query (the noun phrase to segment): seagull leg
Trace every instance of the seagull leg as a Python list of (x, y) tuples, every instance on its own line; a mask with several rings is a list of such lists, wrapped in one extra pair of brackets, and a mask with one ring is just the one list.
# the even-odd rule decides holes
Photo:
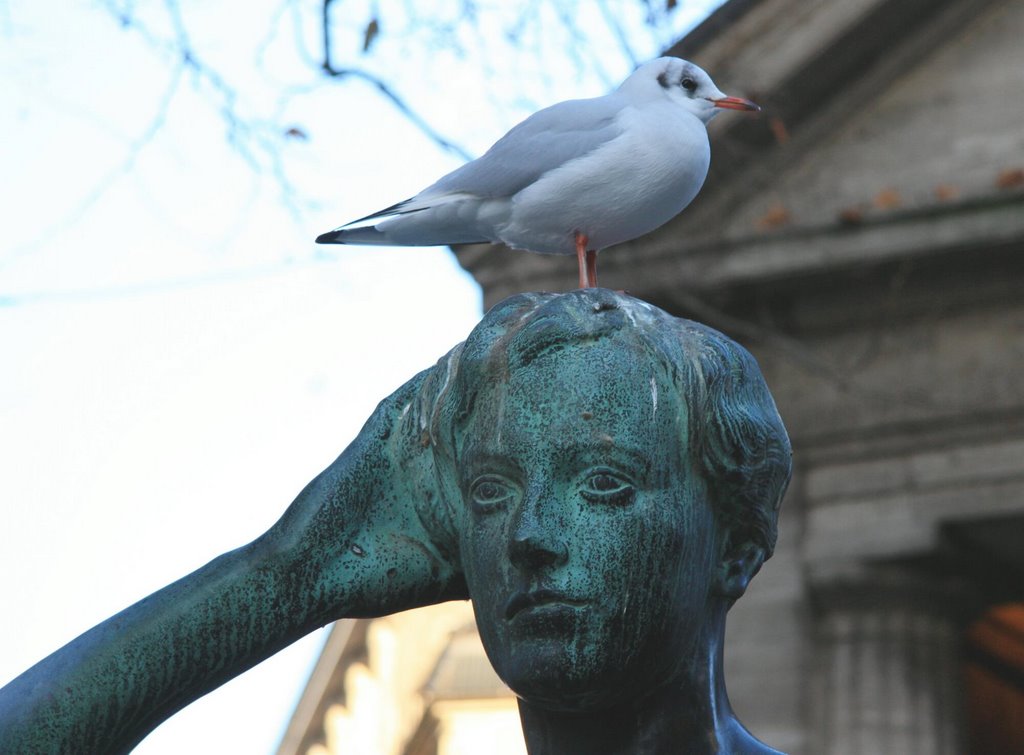
[(589, 240), (586, 234), (576, 231), (574, 236), (579, 272), (579, 288), (583, 289), (596, 287), (596, 250), (588, 250), (587, 247)]
[(597, 274), (596, 270), (597, 262), (597, 250), (587, 250), (585, 254), (586, 270), (589, 287), (594, 288), (598, 288)]
[(574, 236), (576, 253), (578, 262), (579, 278), (579, 288), (583, 289), (588, 287), (588, 282), (586, 256), (588, 239), (586, 235), (576, 231)]

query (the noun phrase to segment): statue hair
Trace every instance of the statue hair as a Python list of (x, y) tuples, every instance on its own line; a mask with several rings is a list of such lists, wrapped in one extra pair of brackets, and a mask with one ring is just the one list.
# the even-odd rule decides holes
[[(617, 347), (635, 349), (638, 359), (649, 358), (661, 367), (689, 410), (687, 447), (693, 464), (707, 483), (717, 517), (727, 528), (733, 543), (750, 542), (763, 549), (765, 560), (773, 553), (780, 505), (792, 473), (790, 440), (756, 361), (746, 349), (716, 330), (669, 314), (642, 301), (600, 288), (561, 294), (524, 294), (507, 299), (492, 308), (463, 344), (456, 347), (433, 368), (423, 383), (417, 408), (409, 418), (434, 453), (442, 492), (445, 484), (444, 473), (459, 457), (465, 429), (478, 395), (542, 355), (588, 341), (615, 339)], [(420, 514), (429, 530), (449, 544), (458, 540), (455, 530), (457, 491), (451, 490), (441, 503), (420, 504)]]

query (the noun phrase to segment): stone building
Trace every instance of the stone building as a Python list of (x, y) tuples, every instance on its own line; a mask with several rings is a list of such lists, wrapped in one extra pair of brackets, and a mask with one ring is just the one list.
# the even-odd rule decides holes
[[(668, 52), (704, 65), (723, 90), (764, 104), (762, 118), (725, 114), (712, 123), (713, 165), (703, 193), (682, 216), (650, 235), (601, 255), (601, 285), (624, 289), (675, 314), (704, 321), (746, 344), (757, 356), (792, 437), (797, 470), (783, 509), (778, 549), (730, 615), (725, 666), (730, 694), (740, 718), (762, 740), (789, 753), (1024, 753), (1024, 197), (1024, 4), (1015, 0), (730, 0)], [(338, 624), (280, 752), (325, 754), (340, 735), (351, 753), (360, 747), (343, 729), (390, 716), (393, 734), (368, 753), (480, 753), (479, 746), (459, 749), (460, 726), (488, 731), (489, 741), (521, 748), (513, 704), (485, 664), (466, 604), (431, 608), (437, 614)], [(457, 257), (482, 285), (487, 306), (523, 290), (566, 290), (575, 284), (575, 260), (467, 246)]]

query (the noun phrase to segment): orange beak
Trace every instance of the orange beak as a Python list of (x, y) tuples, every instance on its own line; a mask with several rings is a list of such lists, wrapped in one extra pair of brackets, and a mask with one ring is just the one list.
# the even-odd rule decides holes
[(719, 108), (749, 111), (761, 111), (760, 107), (751, 101), (737, 97), (726, 96), (721, 98), (714, 99), (710, 99), (714, 106)]

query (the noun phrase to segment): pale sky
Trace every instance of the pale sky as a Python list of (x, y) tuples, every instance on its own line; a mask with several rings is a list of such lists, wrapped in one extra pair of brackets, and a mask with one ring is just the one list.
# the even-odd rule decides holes
[[(340, 453), (379, 400), (463, 339), (480, 317), (480, 290), (447, 249), (316, 248), (316, 234), (411, 195), (461, 162), (429, 141), (366, 86), (327, 84), (296, 52), (295, 37), (315, 48), (315, 4), (250, 1), (245, 17), (226, 11), (227, 3), (181, 2), (182, 17), (197, 46), (239, 90), (239, 111), (268, 130), (229, 146), (216, 92), (187, 71), (175, 78), (172, 58), (135, 31), (118, 27), (103, 3), (49, 4), (0, 1), (0, 228), (0, 604), (0, 685), (87, 629), (146, 595), (266, 531), (308, 481)], [(379, 56), (367, 64), (392, 79), (434, 125), (476, 154), (532, 110), (560, 99), (601, 94), (630, 72), (632, 62), (592, 11), (576, 16), (592, 43), (569, 63), (555, 42), (524, 33), (515, 49), (492, 17), (484, 16), (480, 40), (465, 36), (461, 52), (420, 50), (399, 34), (401, 18), (383, 14)], [(325, 634), (322, 629), (173, 716), (138, 747), (136, 753), (274, 752)], [(718, 2), (682, 3), (662, 41), (642, 32), (635, 0), (605, 3), (622, 18), (637, 56), (644, 59)], [(371, 3), (350, 2), (338, 44), (357, 45)], [(309, 138), (259, 146), (278, 124), (300, 126)], [(169, 26), (160, 3), (149, 3), (139, 17), (155, 31)], [(266, 157), (276, 156), (292, 187), (284, 191)], [(273, 13), (288, 7), (276, 36), (267, 39)]]

